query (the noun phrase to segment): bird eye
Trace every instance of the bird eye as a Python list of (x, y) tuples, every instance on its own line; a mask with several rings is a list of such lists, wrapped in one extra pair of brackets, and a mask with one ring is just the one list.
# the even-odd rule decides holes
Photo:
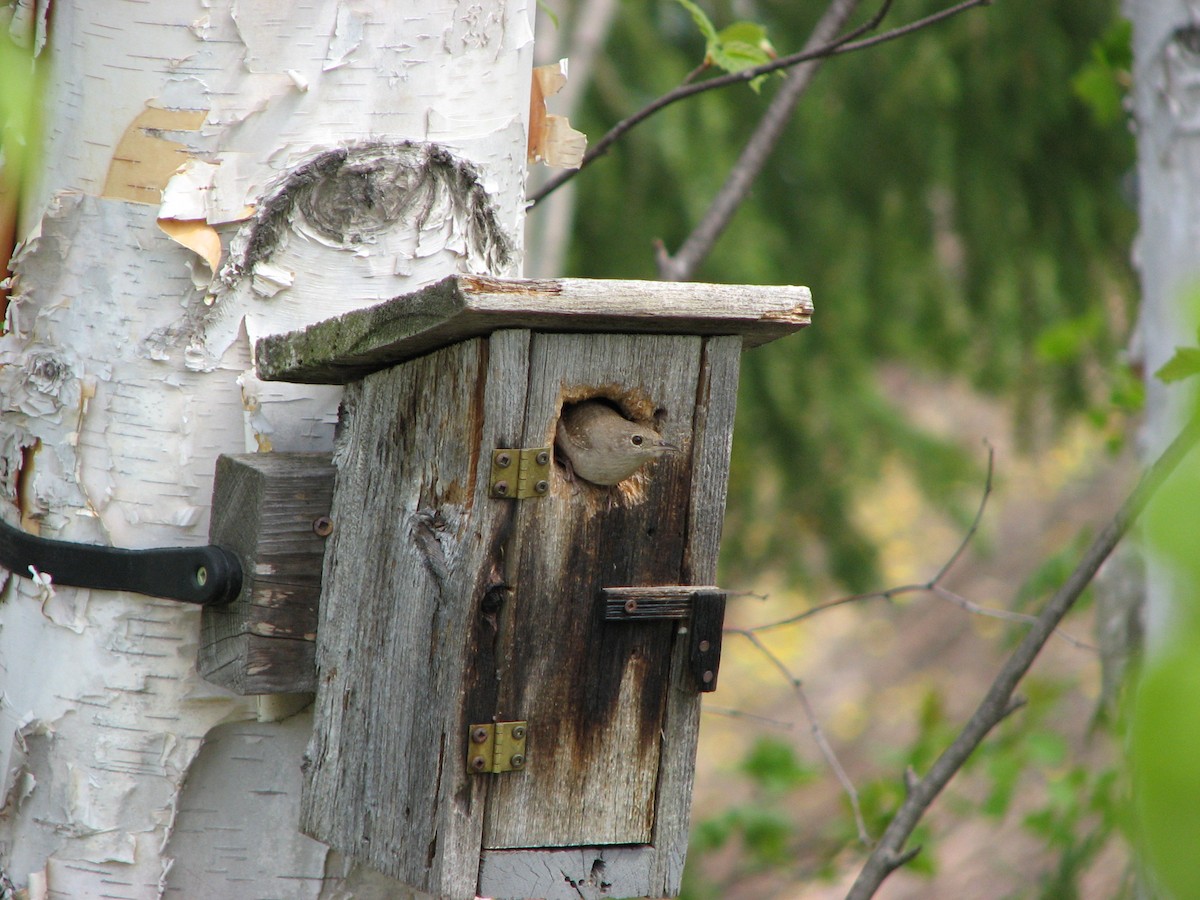
[(636, 446), (640, 446), (644, 440), (643, 436), (639, 434), (631, 435), (631, 442)]

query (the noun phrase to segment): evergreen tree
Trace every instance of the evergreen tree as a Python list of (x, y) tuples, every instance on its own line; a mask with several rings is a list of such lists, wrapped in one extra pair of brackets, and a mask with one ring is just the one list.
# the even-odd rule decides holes
[[(749, 353), (744, 359), (726, 549), (732, 570), (786, 558), (797, 573), (813, 560), (798, 553), (797, 533), (820, 539), (829, 571), (852, 588), (874, 580), (874, 549), (847, 514), (851, 499), (877, 476), (882, 462), (893, 455), (907, 465), (932, 499), (952, 510), (958, 487), (977, 484), (978, 458), (925, 432), (879, 393), (874, 381), (880, 363), (895, 361), (939, 373), (964, 375), (981, 389), (1011, 398), (1018, 432), (1031, 442), (1044, 420), (1107, 404), (1132, 316), (1132, 280), (1127, 261), (1135, 219), (1119, 188), (1132, 160), (1132, 141), (1119, 113), (1097, 116), (1076, 90), (1117, 14), (1114, 0), (1008, 0), (883, 46), (826, 61), (752, 195), (699, 274), (700, 281), (809, 284), (817, 304), (813, 327), (800, 337)], [(765, 106), (776, 80), (768, 79), (759, 97), (743, 86), (709, 92), (673, 106), (638, 128), (580, 177), (572, 275), (654, 278), (653, 241), (675, 247), (703, 212)], [(681, 5), (625, 4), (577, 125), (593, 136), (681, 81), (704, 55), (704, 41)], [(780, 53), (801, 47), (820, 8), (760, 1), (748, 16), (744, 4), (706, 8), (719, 28), (739, 16), (762, 22)], [(926, 0), (894, 9), (886, 25), (917, 18), (944, 5)]]

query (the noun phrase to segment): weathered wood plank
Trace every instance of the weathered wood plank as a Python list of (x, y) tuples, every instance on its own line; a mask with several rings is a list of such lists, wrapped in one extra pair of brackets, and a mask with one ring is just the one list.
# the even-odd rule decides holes
[[(681, 581), (699, 584), (714, 584), (726, 498), (742, 342), (738, 336), (706, 338), (696, 399), (692, 467), (692, 486), (687, 515), (688, 540)], [(675, 642), (671, 666), (672, 690), (668, 693), (664, 730), (669, 735), (660, 758), (653, 843), (657, 851), (650, 896), (677, 897), (681, 884), (689, 831), (700, 711), (700, 699), (689, 687), (689, 641), (681, 639)]]
[[(605, 584), (676, 584), (682, 581), (690, 487), (689, 453), (666, 455), (620, 485), (602, 489), (582, 481), (567, 482), (561, 469), (554, 470), (550, 496), (520, 503), (514, 532), (521, 537), (512, 572), (513, 598), (501, 632), (499, 716), (529, 721), (528, 764), (520, 776), (495, 778), (486, 812), (485, 849), (650, 843), (664, 714), (676, 622), (606, 623), (599, 588)], [(602, 395), (623, 405), (630, 417), (655, 420), (663, 434), (677, 443), (690, 444), (703, 339), (691, 336), (534, 334), (532, 341), (528, 409), (523, 447), (549, 444), (563, 403)]]
[(493, 900), (523, 900), (534, 897), (544, 900), (600, 900), (604, 898), (623, 898), (657, 896), (650, 879), (655, 851), (652, 847), (585, 847), (553, 850), (485, 851), (481, 858), (478, 893)]
[(645, 619), (687, 619), (691, 615), (693, 595), (698, 592), (721, 592), (720, 588), (713, 586), (664, 585), (636, 587), (605, 587), (600, 591), (605, 604), (605, 618), (610, 621), (635, 621)]
[[(447, 898), (473, 898), (477, 878), (482, 812), (491, 778), (468, 775), (463, 759), (473, 684), (487, 691), (487, 664), (479, 662), (495, 639), (495, 618), (490, 612), (503, 564), (500, 546), (514, 507), (487, 497), (491, 447), (517, 445), (524, 420), (528, 333), (505, 332), (453, 346), (371, 377), (347, 389), (341, 437), (333, 455), (338, 475), (332, 516), (337, 524), (326, 552), (317, 659), (318, 681), (313, 741), (310, 747), (301, 822), (304, 832), (417, 889)], [(486, 703), (493, 707), (495, 671)]]
[(501, 279), (460, 275), (449, 277), (421, 290), (290, 333), (266, 337), (256, 344), (257, 373), (262, 379), (312, 383), (343, 383), (458, 341), (505, 328), (528, 328), (541, 331), (715, 335), (740, 335), (750, 347), (782, 337), (809, 324), (812, 311), (811, 294), (806, 287), (734, 285), (578, 279), (537, 280)]
[(203, 677), (240, 694), (294, 693), (315, 691), (315, 637), (325, 540), (314, 531), (314, 520), (331, 512), (334, 471), (328, 453), (271, 453), (218, 457), (209, 540), (236, 553), (242, 562), (244, 575), (241, 595), (227, 607), (204, 607), (197, 667)]

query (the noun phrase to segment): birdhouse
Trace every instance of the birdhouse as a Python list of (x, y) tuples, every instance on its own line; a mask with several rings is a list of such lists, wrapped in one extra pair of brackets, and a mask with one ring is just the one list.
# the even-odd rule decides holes
[[(240, 598), (227, 609), (206, 609), (200, 667), (209, 678), (245, 692), (316, 690), (314, 732), (307, 756), (301, 827), (311, 836), (420, 891), (448, 898), (658, 897), (678, 894), (686, 847), (701, 694), (716, 687), (725, 594), (713, 585), (726, 490), (740, 352), (808, 325), (812, 305), (806, 288), (573, 280), (531, 281), (455, 276), (408, 296), (258, 343), (257, 366), (262, 379), (347, 385), (333, 458), (275, 454), (221, 459), (214, 497), (213, 541), (239, 553), (246, 576)], [(570, 466), (561, 423), (587, 403), (613, 428), (662, 441), (613, 484), (595, 483)]]

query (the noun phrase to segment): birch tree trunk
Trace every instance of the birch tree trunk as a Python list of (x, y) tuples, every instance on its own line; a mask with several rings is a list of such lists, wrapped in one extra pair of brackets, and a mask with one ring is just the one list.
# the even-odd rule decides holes
[[(253, 0), (57, 0), (19, 11), (13, 26), (49, 36), (39, 55), (48, 83), (43, 170), (23, 198), (13, 294), (0, 347), (0, 486), (4, 519), (51, 538), (128, 547), (205, 544), (215, 456), (223, 452), (330, 449), (339, 389), (261, 383), (253, 374), (252, 341), (416, 289), (452, 272), (518, 274), (532, 37), (532, 0), (306, 0), (292, 4)], [(0, 767), (5, 783), (0, 865), (32, 897), (292, 897), (405, 896), (378, 876), (349, 867), (296, 829), (301, 759), (312, 726), (302, 698), (240, 698), (199, 680), (195, 671), (199, 614), (194, 608), (129, 594), (44, 586), (0, 571), (6, 583), (0, 613)]]
[[(1141, 361), (1146, 373), (1146, 423), (1142, 437), (1145, 458), (1154, 459), (1177, 432), (1189, 407), (1189, 390), (1180, 384), (1165, 385), (1153, 375), (1181, 346), (1195, 346), (1200, 286), (1200, 26), (1200, 4), (1194, 0), (1126, 0), (1125, 11), (1133, 23), (1134, 77), (1134, 118), (1138, 144), (1137, 176), (1140, 228), (1134, 252), (1142, 289), (1139, 331)], [(1147, 631), (1151, 647), (1160, 645), (1172, 630), (1173, 585), (1170, 573), (1150, 559), (1147, 574)]]

